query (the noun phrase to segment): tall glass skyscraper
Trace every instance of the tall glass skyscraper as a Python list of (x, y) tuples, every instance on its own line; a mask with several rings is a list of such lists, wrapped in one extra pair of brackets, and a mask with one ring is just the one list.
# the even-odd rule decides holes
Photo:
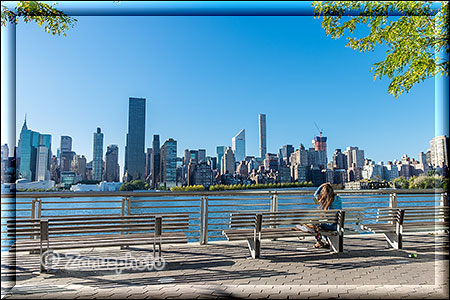
[(146, 98), (137, 98), (129, 97), (128, 131), (126, 139), (125, 158), (125, 173), (127, 174), (126, 181), (135, 180), (145, 180), (145, 132)]
[(92, 176), (92, 180), (98, 181), (102, 181), (103, 161), (103, 133), (101, 133), (101, 128), (97, 128), (97, 130), (93, 135), (93, 151)]
[(264, 114), (259, 114), (259, 140), (260, 156), (263, 160), (264, 159), (267, 152), (266, 130), (266, 115)]
[[(25, 120), (21, 130), (18, 146), (19, 170), (20, 176), (29, 180), (29, 181), (33, 181), (37, 180), (37, 166), (41, 167), (41, 171), (40, 174), (45, 174), (48, 169), (49, 171), (49, 159), (51, 156), (51, 135), (47, 134), (42, 134), (28, 129)], [(40, 152), (41, 158), (40, 163), (37, 158), (38, 152), (38, 147), (41, 147)], [(42, 175), (39, 179), (43, 179)], [(45, 154), (47, 158), (44, 157)]]
[(242, 129), (237, 135), (232, 138), (232, 149), (234, 153), (236, 162), (239, 162), (244, 160), (246, 155), (245, 142), (245, 129)]
[(216, 150), (217, 154), (217, 163), (219, 171), (222, 173), (222, 159), (224, 154), (227, 149), (227, 147), (225, 146), (217, 146)]
[(161, 169), (160, 167), (161, 175), (161, 182), (167, 187), (171, 187), (176, 186), (176, 178), (177, 156), (177, 143), (174, 139), (170, 138), (171, 139), (166, 140), (162, 147), (160, 152), (161, 160)]
[(151, 167), (152, 177), (152, 185), (153, 187), (157, 187), (157, 186), (160, 181), (160, 142), (159, 135), (153, 135), (152, 150), (153, 148), (152, 155), (152, 163)]

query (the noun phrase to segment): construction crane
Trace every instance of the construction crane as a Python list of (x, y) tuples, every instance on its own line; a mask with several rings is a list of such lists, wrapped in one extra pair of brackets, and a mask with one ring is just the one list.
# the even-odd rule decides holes
[(320, 129), (316, 123), (315, 121), (314, 123), (320, 134), (320, 137), (322, 137), (323, 129)]

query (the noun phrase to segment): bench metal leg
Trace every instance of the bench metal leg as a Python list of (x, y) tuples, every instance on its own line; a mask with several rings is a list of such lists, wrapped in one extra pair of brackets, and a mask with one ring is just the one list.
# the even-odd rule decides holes
[(402, 249), (402, 234), (391, 232), (387, 232), (389, 233), (384, 233), (384, 235), (387, 241), (388, 245), (388, 247), (391, 247), (395, 249)]
[(258, 239), (249, 238), (247, 241), (248, 241), (248, 244), (251, 256), (255, 259), (260, 258), (261, 247), (260, 244), (260, 240)]
[(327, 236), (327, 239), (333, 251), (338, 253), (342, 253), (343, 251), (343, 235), (337, 235), (333, 236)]

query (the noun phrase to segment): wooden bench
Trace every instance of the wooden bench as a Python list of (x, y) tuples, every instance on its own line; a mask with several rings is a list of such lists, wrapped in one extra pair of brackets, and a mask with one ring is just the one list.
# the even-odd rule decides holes
[[(44, 219), (24, 219), (7, 221), (7, 230), (8, 236), (16, 237), (16, 242), (10, 247), (9, 252), (29, 251), (33, 253), (39, 253), (42, 257), (46, 252), (57, 250), (117, 246), (122, 248), (139, 245), (153, 245), (153, 257), (161, 258), (162, 243), (187, 243), (187, 238), (185, 232), (189, 227), (189, 215), (179, 214), (165, 214), (163, 215), (142, 215), (120, 216), (68, 217), (59, 217)], [(41, 271), (46, 271), (43, 263), (41, 258)]]
[(383, 233), (387, 241), (389, 247), (392, 247), (396, 249), (402, 249), (403, 232), (433, 232), (445, 230), (448, 230), (449, 226), (449, 222), (448, 218), (449, 212), (448, 207), (440, 206), (423, 206), (421, 207), (384, 208), (378, 209), (376, 223), (370, 224), (361, 224), (361, 229), (370, 231), (376, 233)]
[(268, 212), (254, 213), (248, 213), (242, 212), (236, 213), (232, 213), (230, 217), (230, 229), (224, 230), (223, 234), (229, 241), (240, 240), (247, 240), (251, 256), (259, 259), (261, 250), (261, 239), (271, 239), (291, 237), (311, 236), (315, 236), (317, 233), (308, 233), (298, 230), (294, 225), (305, 224), (332, 223), (337, 223), (337, 230), (333, 231), (321, 230), (321, 233), (327, 237), (333, 251), (338, 252), (343, 252), (343, 228), (345, 212), (341, 210), (293, 210), (289, 211)]

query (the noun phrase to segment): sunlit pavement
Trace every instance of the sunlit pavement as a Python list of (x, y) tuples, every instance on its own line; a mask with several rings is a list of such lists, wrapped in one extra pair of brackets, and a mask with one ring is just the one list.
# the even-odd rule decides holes
[[(309, 299), (332, 298), (388, 299), (404, 298), (411, 299), (438, 298), (447, 299), (449, 294), (448, 251), (448, 235), (444, 234), (438, 236), (423, 233), (404, 235), (404, 250), (387, 249), (383, 235), (371, 234), (346, 236), (344, 242), (345, 253), (334, 254), (324, 249), (313, 249), (313, 238), (270, 241), (262, 240), (262, 258), (255, 260), (249, 258), (246, 242), (210, 242), (207, 246), (194, 243), (182, 245), (163, 245), (163, 256), (167, 264), (156, 270), (152, 265), (136, 266), (133, 262), (147, 262), (153, 248), (134, 247), (129, 249), (105, 248), (62, 251), (64, 255), (58, 262), (58, 266), (48, 274), (39, 274), (39, 254), (20, 253), (14, 258), (12, 254), (2, 255), (2, 297), (9, 299), (38, 298), (86, 298), (116, 298), (184, 298), (288, 298)], [(15, 286), (14, 281), (14, 265), (16, 265)], [(103, 265), (95, 263), (102, 260)], [(416, 253), (416, 257), (409, 256)]]

